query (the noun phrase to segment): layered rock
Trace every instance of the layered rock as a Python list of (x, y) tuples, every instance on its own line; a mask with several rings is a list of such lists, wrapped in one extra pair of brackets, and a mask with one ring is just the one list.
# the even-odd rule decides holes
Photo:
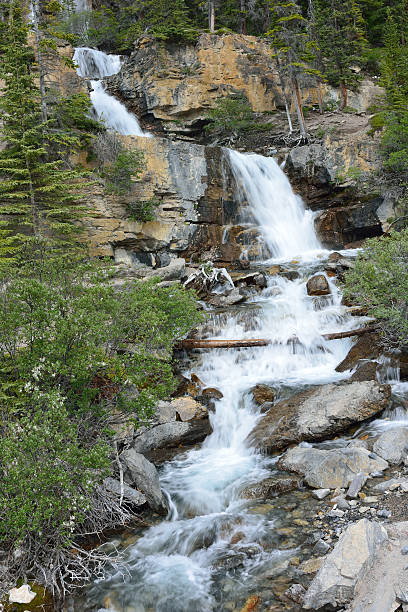
[(277, 403), (263, 416), (248, 437), (248, 441), (251, 445), (269, 452), (274, 452), (301, 441), (313, 441), (322, 440), (343, 431), (353, 423), (360, 422), (373, 416), (388, 406), (391, 392), (389, 385), (381, 385), (374, 381), (366, 381), (341, 384), (332, 384), (320, 386), (294, 395), (288, 399)]

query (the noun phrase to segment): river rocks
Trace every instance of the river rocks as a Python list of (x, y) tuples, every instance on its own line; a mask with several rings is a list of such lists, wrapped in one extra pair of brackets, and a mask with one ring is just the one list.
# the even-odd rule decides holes
[(310, 441), (321, 440), (338, 433), (344, 430), (352, 424), (367, 419), (381, 411), (388, 406), (390, 395), (390, 385), (381, 385), (374, 381), (366, 381), (341, 384), (331, 384), (319, 386), (295, 395), (274, 405), (257, 424), (248, 437), (248, 441), (251, 445), (269, 452), (274, 452), (295, 443), (302, 441)]
[[(134, 506), (141, 506), (147, 503), (147, 499), (145, 495), (139, 491), (134, 489), (126, 484), (123, 484), (123, 500), (130, 502)], [(122, 489), (120, 481), (110, 477), (104, 479), (103, 483), (107, 491), (114, 493), (116, 496), (120, 497)]]
[(309, 296), (315, 296), (328, 295), (331, 293), (330, 288), (328, 282), (326, 278), (323, 274), (318, 274), (308, 279), (306, 286), (307, 292)]
[(396, 429), (398, 428), (391, 428), (380, 435), (380, 436), (374, 444), (373, 449), (374, 452), (391, 464), (399, 464), (406, 458), (408, 445), (408, 430), (404, 428)]
[(381, 354), (381, 350), (379, 342), (379, 334), (369, 332), (359, 336), (357, 340), (352, 347), (344, 359), (336, 368), (336, 372), (342, 372), (354, 369), (360, 361), (366, 362), (369, 360), (375, 360), (379, 358)]
[(171, 404), (180, 420), (184, 422), (193, 420), (206, 418), (208, 415), (206, 408), (200, 403), (196, 401), (190, 397), (180, 397), (182, 398), (177, 398), (172, 401)]
[(254, 400), (259, 406), (268, 402), (274, 402), (275, 396), (275, 392), (273, 388), (267, 385), (263, 384), (259, 384), (254, 387), (251, 390)]
[(381, 458), (374, 459), (368, 450), (361, 448), (345, 448), (326, 450), (309, 447), (298, 446), (286, 452), (278, 463), (278, 468), (288, 471), (292, 471), (303, 475), (305, 481), (309, 486), (319, 489), (347, 488), (356, 475), (361, 472), (367, 475), (376, 470), (385, 470), (389, 465)]
[(366, 519), (361, 520), (349, 526), (333, 550), (327, 557), (308, 589), (303, 600), (303, 608), (309, 610), (317, 610), (326, 605), (332, 605), (335, 609), (350, 602), (353, 598), (357, 584), (362, 579), (374, 560), (379, 550), (386, 542), (388, 538), (385, 528), (375, 522), (371, 522)]
[(132, 447), (135, 451), (144, 455), (155, 463), (160, 463), (164, 460), (170, 459), (177, 450), (185, 446), (190, 446), (202, 440), (211, 433), (211, 426), (207, 417), (204, 419), (197, 419), (187, 422), (177, 421), (161, 424), (151, 428), (137, 436), (132, 443)]
[(224, 295), (216, 295), (212, 297), (207, 300), (210, 305), (217, 307), (226, 307), (234, 305), (242, 302), (246, 300), (246, 295), (240, 292), (240, 288), (234, 288), (229, 291)]
[(155, 510), (161, 513), (167, 513), (167, 504), (161, 490), (157, 470), (142, 454), (136, 452), (133, 447), (122, 452), (120, 459), (125, 468), (125, 477), (130, 483), (141, 491), (145, 496), (150, 506)]
[(300, 487), (302, 479), (291, 476), (286, 477), (274, 477), (268, 478), (254, 485), (247, 486), (242, 492), (240, 496), (246, 499), (262, 499), (266, 500), (280, 494), (296, 490)]

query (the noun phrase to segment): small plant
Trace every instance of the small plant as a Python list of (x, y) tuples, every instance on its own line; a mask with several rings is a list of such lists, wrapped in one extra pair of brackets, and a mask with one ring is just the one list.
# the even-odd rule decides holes
[(358, 113), (358, 110), (355, 108), (351, 106), (346, 106), (343, 110), (344, 113), (353, 114)]
[(338, 102), (332, 99), (331, 99), (327, 101), (324, 106), (324, 110), (329, 112), (333, 112), (337, 110), (338, 110)]
[(143, 201), (137, 201), (126, 203), (126, 209), (128, 213), (130, 221), (141, 222), (146, 222), (153, 221), (155, 217), (154, 213), (154, 209), (158, 207), (160, 203), (159, 201), (154, 199)]
[(209, 110), (207, 118), (211, 121), (204, 129), (209, 132), (231, 132), (243, 130), (252, 124), (253, 120), (253, 111), (245, 95), (232, 95), (217, 100), (214, 108)]
[(327, 128), (322, 128), (324, 127), (320, 126), (315, 130), (314, 135), (316, 138), (323, 139), (326, 135), (328, 131)]
[(378, 112), (370, 118), (370, 122), (371, 128), (369, 131), (369, 135), (373, 135), (377, 132), (381, 131), (384, 128), (385, 124), (385, 118), (384, 113), (380, 112)]
[(144, 153), (138, 150), (126, 150), (115, 133), (108, 132), (102, 132), (94, 139), (93, 146), (93, 151), (97, 157), (100, 176), (105, 179), (106, 187), (106, 192), (122, 196), (130, 193), (134, 184), (140, 177), (146, 167)]

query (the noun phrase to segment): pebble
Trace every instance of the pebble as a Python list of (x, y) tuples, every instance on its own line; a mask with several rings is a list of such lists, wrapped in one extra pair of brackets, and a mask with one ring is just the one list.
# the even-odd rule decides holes
[(348, 502), (351, 507), (356, 507), (358, 505), (358, 501), (356, 500), (351, 500)]
[(339, 518), (343, 517), (345, 513), (343, 510), (337, 509), (332, 509), (328, 514), (329, 517), (338, 518)]
[(312, 496), (319, 500), (322, 500), (330, 494), (330, 489), (317, 489), (312, 491)]
[(407, 555), (408, 553), (408, 546), (403, 546), (401, 549), (401, 554), (403, 555)]
[(333, 497), (331, 501), (336, 503), (338, 508), (340, 508), (342, 510), (347, 510), (350, 508), (350, 504), (349, 503), (342, 495), (337, 495), (339, 496)]
[(378, 470), (377, 471), (373, 471), (370, 475), (371, 478), (378, 478), (383, 477), (383, 472)]
[(325, 555), (330, 549), (330, 547), (324, 540), (320, 539), (316, 544), (313, 549), (313, 554), (318, 555)]
[(390, 518), (392, 513), (391, 512), (391, 511), (384, 509), (380, 509), (382, 510), (378, 510), (377, 513), (378, 516), (384, 518)]
[(363, 501), (366, 504), (370, 504), (379, 502), (378, 501), (378, 497), (374, 496), (366, 496)]
[(359, 511), (360, 514), (363, 514), (367, 512), (370, 508), (367, 506), (363, 507), (360, 507), (358, 511)]
[(355, 476), (351, 482), (347, 491), (346, 496), (352, 498), (356, 498), (358, 494), (366, 482), (367, 480), (367, 475), (362, 472), (360, 472)]

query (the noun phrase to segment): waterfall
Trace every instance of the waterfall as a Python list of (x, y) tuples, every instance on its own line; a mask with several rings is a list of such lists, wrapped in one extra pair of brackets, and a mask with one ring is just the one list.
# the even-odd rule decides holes
[(300, 256), (313, 256), (322, 249), (314, 230), (313, 212), (305, 210), (301, 197), (294, 193), (287, 177), (273, 158), (269, 158), (254, 154), (243, 154), (232, 150), (228, 151), (232, 171), (237, 185), (236, 199), (242, 204), (247, 203), (257, 223), (261, 229), (266, 243), (274, 258), (281, 260), (287, 260)]
[[(177, 457), (163, 466), (160, 476), (162, 486), (172, 500), (172, 510), (167, 520), (150, 528), (124, 553), (123, 569), (114, 568), (104, 581), (99, 581), (88, 591), (89, 603), (95, 607), (108, 599), (116, 602), (112, 609), (121, 611), (136, 607), (139, 612), (209, 612), (227, 609), (221, 605), (223, 593), (219, 567), (228, 555), (241, 554), (238, 569), (234, 565), (233, 596), (237, 599), (255, 587), (257, 578), (293, 554), (293, 550), (279, 550), (274, 539), (274, 518), (259, 512), (240, 496), (247, 485), (259, 482), (273, 473), (275, 459), (266, 457), (248, 446), (246, 439), (261, 416), (260, 409), (254, 402), (250, 390), (258, 383), (272, 384), (277, 398), (284, 398), (311, 385), (329, 383), (346, 377), (348, 373), (336, 373), (335, 368), (351, 347), (350, 339), (328, 342), (321, 337), (324, 332), (351, 329), (358, 321), (345, 312), (341, 304), (341, 293), (330, 278), (331, 295), (315, 298), (307, 296), (306, 279), (316, 271), (320, 261), (316, 258), (310, 263), (298, 265), (299, 277), (293, 281), (280, 276), (270, 276), (266, 287), (260, 295), (227, 317), (214, 313), (206, 328), (211, 338), (274, 338), (275, 342), (265, 347), (203, 351), (191, 363), (184, 375), (195, 373), (205, 386), (218, 388), (223, 394), (210, 418), (213, 431), (200, 447)], [(307, 213), (278, 165), (271, 159), (255, 155), (243, 155), (230, 151), (230, 158), (237, 184), (237, 198), (245, 198), (274, 256), (290, 258), (299, 253), (319, 251), (319, 243), (314, 233), (312, 216)], [(295, 346), (291, 340), (295, 335), (300, 340)]]
[(119, 55), (107, 54), (101, 51), (85, 47), (77, 47), (75, 51), (73, 59), (77, 66), (77, 73), (80, 77), (91, 79), (91, 85), (92, 89), (90, 96), (94, 109), (98, 118), (105, 123), (107, 127), (123, 135), (132, 135), (149, 137), (150, 134), (143, 132), (135, 115), (129, 112), (127, 109), (118, 99), (106, 92), (102, 79), (118, 73), (121, 67), (121, 59)]

